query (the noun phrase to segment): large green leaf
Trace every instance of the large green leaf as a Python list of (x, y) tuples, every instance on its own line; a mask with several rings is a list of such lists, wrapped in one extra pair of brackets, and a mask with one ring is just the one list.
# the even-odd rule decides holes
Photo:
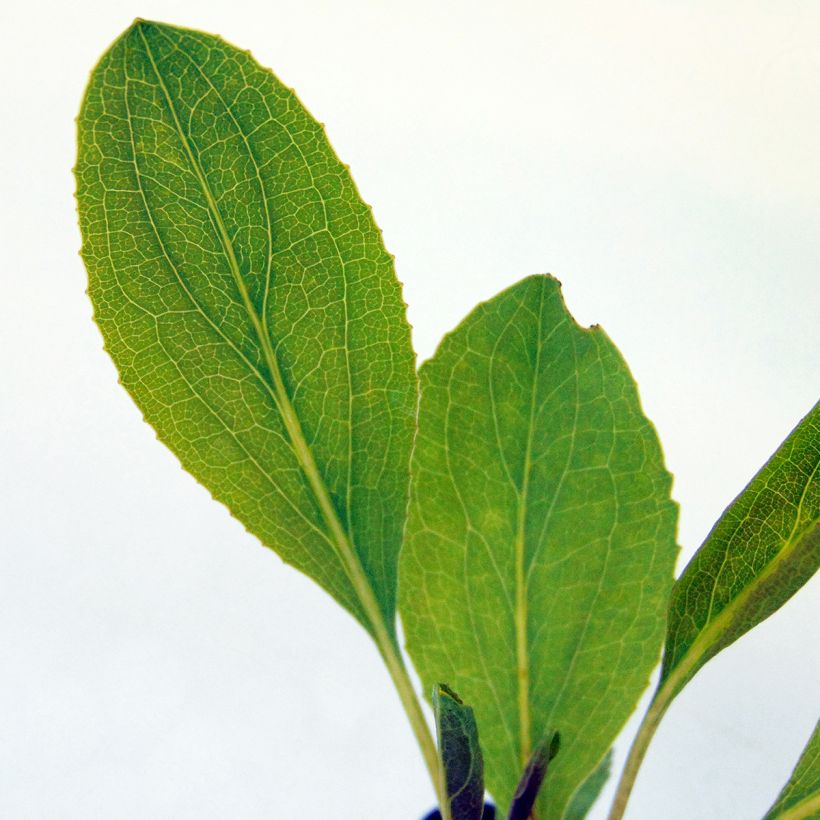
[(668, 703), (708, 660), (781, 607), (816, 571), (820, 562), (820, 476), (820, 403), (805, 417), (745, 489), (726, 510), (675, 585), (672, 596), (659, 695)]
[(409, 651), (426, 686), (445, 679), (474, 707), (481, 733), (488, 787), (505, 812), (534, 744), (549, 728), (561, 731), (562, 750), (550, 770), (547, 792), (539, 799), (539, 820), (559, 818), (576, 789), (598, 765), (636, 704), (659, 657), (677, 547), (674, 540), (677, 514), (656, 433), (642, 413), (634, 383), (620, 354), (601, 329), (581, 329), (564, 308), (559, 283), (549, 276), (530, 277), (474, 310), (442, 343), (434, 358), (422, 366), (419, 427), (412, 465), (411, 500), (406, 541), (401, 560), (400, 605)]
[(801, 818), (820, 817), (820, 722), (818, 722), (789, 780), (779, 795), (775, 803), (765, 816), (764, 820), (797, 820)]
[(149, 422), (182, 463), (246, 528), (290, 563), (314, 578), (370, 630), (393, 642), (397, 560), (404, 520), (416, 400), (414, 361), (400, 288), (377, 226), (322, 130), (290, 90), (246, 53), (210, 35), (139, 20), (114, 43), (92, 73), (78, 122), (77, 193), (85, 259), (96, 320), (125, 386)]
[(433, 689), (432, 700), (437, 730), (441, 766), (447, 802), (446, 815), (451, 820), (481, 820), (484, 807), (484, 792), (483, 761), (479, 741), (478, 730), (472, 708), (464, 703), (454, 691), (444, 684), (440, 684)]

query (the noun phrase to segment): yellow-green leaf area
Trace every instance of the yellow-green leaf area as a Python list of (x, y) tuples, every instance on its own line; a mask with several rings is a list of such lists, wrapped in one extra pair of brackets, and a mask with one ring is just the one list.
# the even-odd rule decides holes
[(505, 813), (533, 746), (548, 728), (559, 730), (563, 743), (537, 807), (539, 820), (561, 818), (572, 796), (598, 766), (644, 690), (660, 652), (677, 548), (675, 541), (677, 508), (670, 497), (671, 482), (655, 431), (641, 410), (636, 386), (618, 350), (600, 328), (581, 329), (567, 312), (558, 281), (544, 275), (526, 279), (475, 309), (443, 342), (433, 358), (422, 366), (419, 429), (412, 462), (410, 514), (400, 570), (400, 607), (409, 651), (426, 687), (445, 679), (473, 706), (481, 733), (487, 785)]
[(288, 88), (249, 55), (214, 36), (139, 20), (112, 45), (92, 73), (78, 121), (77, 199), (93, 312), (124, 385), (158, 435), (188, 470), (254, 534), (291, 564), (313, 577), (371, 631), (376, 619), (393, 635), (397, 558), (404, 522), (416, 399), (414, 360), (399, 282), (370, 211), (317, 123)]

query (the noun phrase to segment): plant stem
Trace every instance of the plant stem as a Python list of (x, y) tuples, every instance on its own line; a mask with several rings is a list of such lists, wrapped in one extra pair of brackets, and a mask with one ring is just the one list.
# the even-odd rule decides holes
[(394, 636), (389, 630), (383, 613), (372, 587), (340, 521), (302, 432), (300, 423), (288, 399), (278, 368), (273, 368), (275, 361), (272, 353), (268, 358), (283, 417), (297, 455), (316, 497), (329, 530), (336, 544), (337, 553), (356, 592), (372, 629), (372, 635), (395, 686), (427, 766), (441, 809), (443, 820), (451, 820), (437, 749), (403, 658)]
[(449, 805), (446, 800), (446, 794), (437, 749), (403, 659), (394, 641), (387, 634), (382, 621), (381, 626), (384, 633), (383, 637), (375, 639), (401, 701), (423, 756), (435, 789), (443, 820), (450, 820)]
[(443, 820), (450, 820), (437, 749), (394, 635), (389, 630), (383, 613), (369, 580), (341, 522), (307, 443), (298, 418), (288, 396), (266, 329), (260, 326), (259, 331), (283, 420), (298, 459), (313, 491), (336, 547), (337, 554), (355, 591), (372, 629), (372, 635), (395, 686), (427, 766), (442, 812)]
[(641, 723), (630, 749), (609, 815), (607, 820), (620, 820), (623, 816), (633, 787), (647, 750), (660, 722), (672, 700), (674, 693), (673, 687), (669, 686), (669, 679), (657, 691), (650, 706)]
[(395, 686), (427, 766), (441, 809), (443, 820), (450, 820), (437, 749), (396, 640), (387, 627), (384, 615), (362, 565), (349, 540), (343, 527), (302, 432), (301, 425), (288, 399), (272, 350), (267, 359), (273, 376), (275, 389), (280, 400), (280, 408), (294, 448), (319, 505), (326, 523), (336, 545), (338, 555), (355, 590), (372, 629), (372, 635)]

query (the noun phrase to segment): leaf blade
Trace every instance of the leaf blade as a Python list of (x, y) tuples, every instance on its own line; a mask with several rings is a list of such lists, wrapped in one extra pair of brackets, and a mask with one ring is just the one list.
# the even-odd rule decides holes
[(720, 518), (673, 588), (666, 645), (659, 689), (665, 689), (664, 700), (667, 704), (711, 658), (781, 607), (816, 572), (820, 558), (820, 481), (817, 474), (820, 463), (820, 402), (801, 421)]
[[(110, 49), (93, 72), (78, 121), (77, 192), (83, 247), (95, 317), (123, 383), (149, 422), (182, 463), (253, 534), (323, 586), (372, 633), (377, 619), (394, 640), (396, 566), (403, 525), (416, 389), (413, 358), (400, 288), (372, 217), (319, 127), (289, 90), (247, 54), (209, 35), (138, 20)], [(369, 585), (377, 606), (362, 603)]]
[[(421, 367), (422, 397), (411, 474), (411, 498), (407, 537), (401, 558), (400, 606), (408, 650), (423, 680), (446, 679), (473, 705), (481, 728), (488, 786), (504, 813), (532, 748), (528, 740), (556, 726), (565, 744), (551, 771), (549, 793), (539, 801), (539, 818), (558, 818), (575, 788), (600, 761), (646, 685), (666, 629), (662, 613), (672, 581), (676, 508), (669, 498), (670, 483), (655, 434), (641, 412), (631, 377), (616, 349), (600, 330), (581, 330), (565, 309), (557, 281), (549, 277), (529, 277), (473, 311), (441, 344), (435, 356)], [(519, 504), (528, 462), (531, 470), (528, 506), (522, 517)], [(623, 494), (623, 520), (617, 521), (612, 480)], [(522, 573), (527, 586), (525, 618), (517, 610)], [(528, 431), (536, 391), (535, 435)], [(523, 563), (519, 551), (521, 519), (525, 529)], [(602, 692), (613, 696), (601, 714)], [(528, 652), (521, 656), (521, 621)], [(619, 648), (638, 641), (626, 654)]]
[(817, 815), (820, 811), (820, 722), (819, 720), (788, 781), (765, 816), (763, 820), (775, 820), (789, 818), (793, 820)]

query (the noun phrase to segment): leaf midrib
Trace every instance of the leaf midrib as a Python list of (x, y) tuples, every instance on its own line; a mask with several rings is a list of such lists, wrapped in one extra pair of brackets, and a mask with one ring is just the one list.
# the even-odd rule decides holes
[(331, 536), (331, 543), (343, 568), (357, 595), (374, 632), (389, 635), (382, 612), (358, 556), (353, 549), (339, 518), (323, 478), (319, 471), (285, 386), (278, 360), (269, 336), (251, 300), (238, 263), (232, 243), (217, 203), (195, 153), (182, 127), (171, 97), (144, 32), (142, 22), (138, 22), (135, 26), (173, 121), (178, 137), (203, 193), (233, 278), (262, 350), (273, 384), (272, 396), (284, 422), (294, 452), (307, 479)]
[(536, 404), (541, 364), (544, 286), (539, 288), (539, 305), (537, 319), (536, 357), (533, 369), (527, 437), (524, 460), (522, 484), (518, 499), (517, 526), (515, 545), (515, 578), (516, 590), (515, 613), (516, 649), (520, 741), (519, 762), (522, 768), (526, 766), (531, 752), (531, 724), (529, 694), (530, 682), (528, 640), (528, 588), (525, 570), (526, 526), (527, 502), (530, 479), (535, 420)]
[[(202, 68), (188, 53), (174, 42), (174, 47), (185, 57), (218, 98), (240, 135), (253, 165), (260, 192), (260, 197), (265, 204), (266, 231), (268, 240), (268, 250), (265, 277), (265, 288), (262, 301), (261, 338), (270, 339), (267, 307), (271, 284), (273, 249), (273, 235), (269, 201), (266, 194), (260, 166), (247, 135), (222, 94)], [(341, 301), (343, 308), (343, 347), (347, 385), (348, 407), (347, 444), (348, 455), (347, 468), (345, 515), (346, 534), (350, 543), (355, 544), (352, 513), (353, 464), (353, 386), (349, 350), (348, 278), (342, 276), (343, 292)], [(291, 139), (292, 145), (301, 157), (312, 186), (317, 193), (323, 214), (324, 226), (342, 268), (344, 268), (344, 260), (335, 235), (329, 229), (330, 223), (325, 202), (318, 189), (311, 166), (298, 143)], [(158, 28), (159, 34), (170, 41), (163, 28)]]
[[(230, 347), (254, 375), (276, 404), (276, 397), (270, 384), (258, 369), (212, 319), (192, 292), (169, 256), (148, 204), (141, 178), (143, 174), (138, 165), (136, 148), (128, 103), (128, 89), (129, 79), (126, 75), (124, 99), (128, 120), (136, 182), (146, 215), (163, 254), (178, 282), (196, 311), (222, 340)], [(213, 409), (204, 399), (194, 385), (188, 381), (175, 362), (174, 367), (191, 390), (233, 438), (237, 445), (279, 496), (286, 502), (311, 530), (314, 530), (335, 552), (335, 546), (331, 540), (328, 533), (311, 520), (277, 484), (237, 436), (235, 432)], [(121, 291), (126, 293), (116, 277)], [(289, 448), (293, 449), (290, 442), (286, 441)], [(109, 247), (109, 259), (112, 254)]]

